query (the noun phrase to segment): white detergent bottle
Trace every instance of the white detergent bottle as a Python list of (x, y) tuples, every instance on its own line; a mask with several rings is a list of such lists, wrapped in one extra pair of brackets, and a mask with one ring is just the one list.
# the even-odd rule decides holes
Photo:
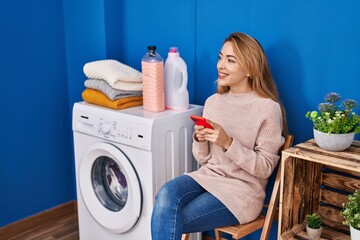
[(187, 88), (188, 77), (187, 66), (184, 60), (181, 58), (177, 48), (175, 47), (171, 47), (167, 58), (165, 62), (164, 71), (165, 98), (165, 108), (175, 110), (181, 110), (188, 109), (189, 105), (189, 96)]

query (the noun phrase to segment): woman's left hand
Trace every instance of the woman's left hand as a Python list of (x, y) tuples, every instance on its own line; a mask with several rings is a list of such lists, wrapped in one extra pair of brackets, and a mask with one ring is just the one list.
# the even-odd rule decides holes
[(215, 144), (216, 145), (221, 147), (225, 150), (227, 150), (230, 146), (232, 142), (232, 138), (227, 135), (225, 131), (220, 125), (216, 123), (211, 121), (212, 120), (207, 119), (207, 121), (213, 128), (214, 129), (207, 128), (202, 131), (205, 131), (206, 133), (204, 136), (205, 140), (209, 141)]

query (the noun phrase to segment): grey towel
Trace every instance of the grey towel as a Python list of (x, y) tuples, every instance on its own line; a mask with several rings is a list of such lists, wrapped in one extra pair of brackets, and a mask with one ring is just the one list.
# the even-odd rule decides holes
[(135, 96), (140, 96), (142, 95), (142, 91), (126, 91), (112, 88), (109, 84), (109, 83), (104, 80), (98, 79), (87, 79), (84, 83), (84, 85), (88, 88), (90, 88), (98, 90), (102, 92), (112, 100), (114, 100), (126, 97)]

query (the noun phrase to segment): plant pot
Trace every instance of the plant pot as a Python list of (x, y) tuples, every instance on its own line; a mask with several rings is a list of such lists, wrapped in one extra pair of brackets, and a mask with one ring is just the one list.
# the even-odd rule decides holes
[(350, 231), (351, 239), (354, 240), (359, 240), (360, 238), (360, 230), (353, 228), (355, 227), (350, 226)]
[(319, 130), (314, 129), (314, 137), (317, 144), (320, 148), (331, 151), (342, 151), (350, 147), (354, 139), (355, 134), (354, 132), (350, 133), (342, 134), (330, 134), (318, 131)]
[(307, 236), (308, 236), (310, 240), (316, 240), (320, 238), (321, 236), (322, 231), (322, 227), (321, 227), (317, 229), (310, 228), (307, 224), (306, 229)]

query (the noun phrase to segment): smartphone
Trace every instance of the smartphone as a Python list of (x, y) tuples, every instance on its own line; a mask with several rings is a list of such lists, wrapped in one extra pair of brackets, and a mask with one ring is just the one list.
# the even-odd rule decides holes
[(214, 129), (213, 128), (210, 124), (209, 125), (206, 121), (206, 118), (199, 116), (194, 115), (190, 115), (190, 117), (194, 122), (196, 125), (203, 126), (206, 128)]

